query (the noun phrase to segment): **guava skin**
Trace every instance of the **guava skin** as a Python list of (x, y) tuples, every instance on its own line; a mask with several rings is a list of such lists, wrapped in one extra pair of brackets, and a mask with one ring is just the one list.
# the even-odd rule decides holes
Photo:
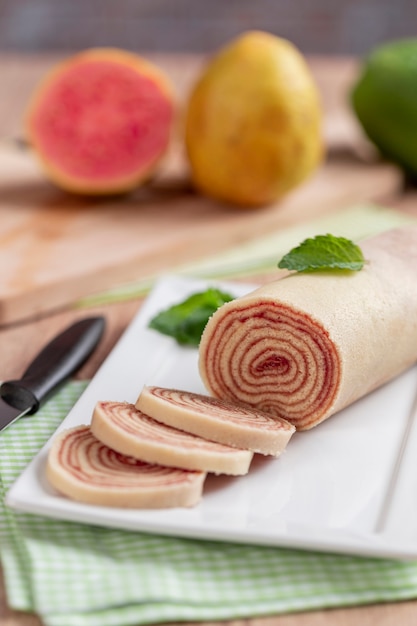
[(309, 69), (302, 55), (290, 42), (261, 31), (250, 31), (233, 41), (210, 60), (191, 92), (185, 118), (185, 142), (193, 180), (197, 188), (208, 195), (231, 204), (249, 208), (270, 204), (304, 181), (320, 164), (324, 151), (321, 129), (322, 114), (319, 93)]
[(398, 164), (409, 178), (416, 179), (417, 175), (417, 39), (405, 39), (392, 42), (376, 48), (364, 62), (350, 95), (352, 108), (365, 134), (386, 159)]

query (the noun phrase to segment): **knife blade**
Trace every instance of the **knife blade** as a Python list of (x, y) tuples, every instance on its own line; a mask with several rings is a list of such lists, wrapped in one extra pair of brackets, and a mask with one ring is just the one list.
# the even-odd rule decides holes
[(57, 389), (64, 381), (82, 365), (94, 350), (101, 338), (105, 327), (105, 320), (103, 316), (85, 318), (76, 322), (57, 335), (47, 344), (28, 366), (20, 379), (3, 382), (0, 387), (0, 431), (4, 429), (22, 416), (34, 414), (51, 393)]

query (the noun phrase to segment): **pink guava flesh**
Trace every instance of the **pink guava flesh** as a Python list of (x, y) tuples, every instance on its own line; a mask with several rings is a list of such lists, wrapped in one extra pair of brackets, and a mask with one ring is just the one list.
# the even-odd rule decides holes
[(55, 168), (76, 179), (94, 182), (118, 180), (133, 176), (148, 168), (165, 150), (168, 144), (173, 115), (173, 106), (170, 98), (152, 78), (136, 71), (127, 65), (107, 60), (91, 60), (75, 65), (56, 77), (48, 86), (34, 114), (31, 123), (36, 145), (45, 159)]

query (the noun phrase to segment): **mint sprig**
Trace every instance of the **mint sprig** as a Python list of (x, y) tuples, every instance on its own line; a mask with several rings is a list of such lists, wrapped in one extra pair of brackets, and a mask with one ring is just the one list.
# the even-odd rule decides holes
[(288, 252), (278, 263), (278, 267), (299, 272), (310, 272), (326, 270), (345, 270), (358, 271), (362, 269), (365, 263), (361, 248), (350, 240), (343, 237), (337, 237), (330, 234), (325, 235), (318, 235), (313, 238), (308, 238), (299, 245)]
[(201, 338), (202, 333), (210, 317), (220, 306), (233, 299), (232, 295), (211, 287), (203, 292), (194, 293), (183, 301), (168, 308), (162, 311), (152, 318), (149, 323), (149, 327), (163, 334), (174, 337), (180, 345), (198, 346)]

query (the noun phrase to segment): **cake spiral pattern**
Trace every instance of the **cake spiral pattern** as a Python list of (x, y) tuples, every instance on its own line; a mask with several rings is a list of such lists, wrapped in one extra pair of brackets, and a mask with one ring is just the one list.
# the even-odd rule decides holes
[(285, 420), (275, 418), (266, 413), (241, 404), (233, 403), (214, 397), (183, 390), (166, 388), (157, 386), (145, 386), (142, 390), (136, 403), (137, 408), (163, 423), (213, 441), (267, 455), (279, 456), (286, 447), (295, 430), (294, 426)]
[(198, 502), (201, 496), (205, 476), (205, 472), (191, 471), (150, 464), (122, 454), (103, 444), (93, 435), (89, 426), (82, 425), (64, 431), (55, 438), (48, 455), (46, 472), (49, 482), (61, 493), (75, 500), (91, 504), (132, 508), (160, 508), (180, 506), (192, 506)]
[(230, 401), (243, 403), (289, 421), (299, 430), (309, 429), (399, 374), (417, 360), (417, 227), (411, 226), (389, 231), (367, 240), (361, 245), (366, 261), (364, 269), (358, 272), (320, 272), (288, 275), (224, 305), (211, 317), (203, 333), (199, 350), (199, 365), (201, 376), (209, 392), (215, 396)]
[(122, 453), (126, 454), (150, 463), (201, 471), (238, 475), (247, 473), (253, 456), (251, 452), (211, 441), (161, 423), (137, 409), (132, 404), (110, 401), (101, 401), (96, 404), (91, 421), (91, 429), (93, 433), (100, 441)]

